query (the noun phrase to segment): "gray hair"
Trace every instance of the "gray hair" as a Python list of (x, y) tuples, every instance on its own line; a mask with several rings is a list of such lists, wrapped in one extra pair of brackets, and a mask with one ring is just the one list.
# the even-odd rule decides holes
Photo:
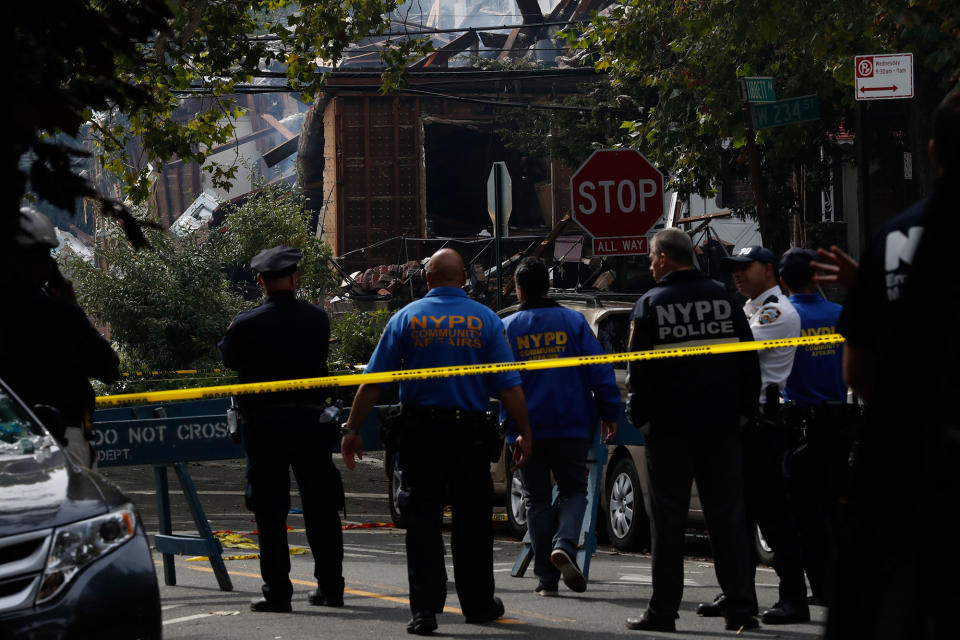
[(650, 242), (650, 254), (665, 254), (670, 260), (678, 265), (687, 267), (694, 265), (694, 248), (690, 237), (682, 230), (675, 228), (667, 228), (657, 233)]

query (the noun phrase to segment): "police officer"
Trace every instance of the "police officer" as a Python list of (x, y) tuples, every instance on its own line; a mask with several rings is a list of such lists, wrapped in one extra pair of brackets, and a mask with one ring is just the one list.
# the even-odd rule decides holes
[[(753, 555), (744, 511), (740, 423), (755, 412), (759, 372), (755, 351), (717, 356), (711, 355), (631, 362), (628, 371), (628, 416), (644, 434), (652, 520), (653, 594), (643, 615), (626, 619), (628, 629), (674, 631), (683, 589), (683, 542), (692, 480), (696, 480), (713, 547), (718, 581), (727, 595), (722, 614), (726, 616), (726, 629), (755, 629), (757, 605), (753, 582)], [(650, 244), (650, 269), (657, 284), (637, 302), (631, 315), (630, 351), (639, 351), (752, 340), (751, 329), (722, 284), (712, 280), (694, 268), (693, 244), (685, 233), (675, 228), (657, 232)]]
[(960, 93), (953, 91), (940, 102), (932, 118), (932, 137), (928, 145), (930, 159), (938, 174), (930, 197), (918, 201), (880, 227), (864, 250), (837, 328), (847, 338), (843, 353), (845, 381), (865, 402), (863, 425), (859, 432), (848, 506), (849, 523), (840, 557), (837, 592), (829, 614), (826, 637), (833, 639), (954, 638), (957, 634), (957, 613), (960, 608), (960, 585), (955, 578), (960, 568), (956, 553), (942, 553), (944, 541), (956, 536), (951, 518), (960, 490), (960, 428), (957, 417), (957, 373), (960, 362), (960, 297), (954, 263), (960, 226), (956, 203), (960, 172)]
[[(855, 417), (846, 408), (847, 387), (842, 377), (842, 345), (837, 343), (798, 347), (793, 366), (783, 390), (784, 413), (788, 428), (802, 433), (797, 446), (788, 456), (786, 465), (788, 488), (801, 536), (803, 563), (812, 590), (811, 603), (826, 604), (828, 597), (828, 575), (836, 554), (837, 506), (846, 483), (846, 467), (852, 441), (851, 430)], [(818, 256), (811, 250), (794, 248), (784, 253), (780, 261), (780, 280), (801, 320), (801, 336), (835, 334), (842, 307), (825, 299), (819, 293), (811, 264)]]
[[(586, 591), (586, 580), (575, 560), (587, 499), (587, 457), (599, 414), (606, 442), (612, 441), (620, 405), (620, 395), (612, 365), (606, 364), (579, 368), (560, 368), (521, 372), (523, 389), (531, 419), (531, 430), (538, 454), (520, 471), (534, 555), (534, 573), (540, 578), (535, 592), (542, 596), (556, 596), (560, 577), (573, 592)], [(562, 307), (547, 297), (549, 278), (546, 265), (538, 258), (528, 257), (520, 261), (515, 273), (516, 288), (521, 308), (503, 322), (514, 357), (519, 361), (603, 354), (603, 349), (582, 314)], [(556, 509), (553, 504), (551, 474), (558, 491)], [(517, 437), (512, 427), (508, 432), (508, 441)]]
[[(314, 560), (318, 589), (307, 594), (311, 605), (343, 606), (344, 581), (342, 575), (343, 545), (338, 509), (343, 505), (342, 481), (330, 454), (337, 440), (336, 426), (324, 427), (318, 422), (325, 406), (321, 390), (239, 396), (238, 403), (243, 424), (243, 437), (248, 460), (249, 500), (257, 522), (263, 597), (251, 601), (252, 611), (291, 612), (292, 589), (286, 523), (290, 502), (289, 472), (292, 467), (302, 497), (304, 524)], [(219, 344), (224, 364), (237, 371), (241, 383), (326, 376), (329, 341), (329, 321), (323, 309), (296, 299), (300, 250), (287, 246), (277, 246), (258, 253), (250, 262), (267, 297), (262, 305), (238, 315)]]
[[(791, 442), (780, 415), (780, 393), (791, 371), (796, 347), (761, 350), (758, 355), (761, 373), (760, 398), (762, 417), (751, 424), (744, 434), (745, 492), (747, 515), (756, 523), (775, 554), (774, 565), (780, 581), (778, 601), (761, 615), (764, 624), (785, 624), (809, 621), (809, 611), (803, 574), (800, 542), (792, 512), (788, 505), (782, 462)], [(799, 316), (777, 284), (776, 256), (769, 250), (758, 245), (742, 248), (738, 255), (723, 259), (724, 266), (733, 272), (734, 283), (740, 293), (748, 298), (743, 309), (755, 340), (763, 340), (799, 337), (801, 325)], [(698, 614), (705, 616), (721, 615), (725, 602), (722, 594), (712, 603), (699, 605)]]
[[(504, 605), (495, 595), (492, 554), (492, 483), (489, 470), (491, 451), (499, 441), (491, 437), (495, 429), (488, 416), (491, 395), (498, 395), (518, 432), (514, 457), (516, 466), (522, 466), (531, 453), (531, 437), (520, 377), (515, 371), (497, 374), (446, 377), (400, 382), (403, 425), (399, 447), (402, 478), (399, 506), (407, 522), (406, 544), (412, 617), (407, 632), (426, 636), (437, 628), (436, 615), (443, 610), (446, 598), (446, 575), (442, 534), (443, 505), (450, 504), (453, 512), (452, 545), (457, 594), (467, 623), (484, 623), (504, 615)], [(368, 364), (366, 372), (513, 361), (500, 319), (488, 308), (468, 298), (462, 287), (465, 281), (464, 261), (454, 250), (442, 249), (432, 256), (427, 267), (428, 295), (407, 305), (391, 318)], [(343, 427), (342, 456), (348, 468), (352, 470), (364, 446), (358, 430), (379, 396), (380, 385), (366, 384), (359, 386), (348, 421)]]
[(109, 344), (92, 325), (77, 303), (71, 283), (63, 278), (50, 252), (58, 243), (54, 227), (45, 215), (31, 208), (20, 209), (14, 249), (3, 257), (10, 287), (6, 293), (5, 312), (0, 315), (0, 375), (28, 406), (45, 405), (36, 411), (51, 432), (65, 447), (68, 454), (75, 463), (88, 468), (94, 468), (96, 460), (90, 441), (95, 395), (89, 381), (90, 376), (110, 384), (119, 378), (119, 359)]

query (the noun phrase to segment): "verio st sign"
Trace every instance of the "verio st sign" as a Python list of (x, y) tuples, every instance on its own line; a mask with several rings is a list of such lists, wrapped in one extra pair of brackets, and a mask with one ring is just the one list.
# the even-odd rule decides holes
[[(603, 150), (594, 152), (571, 177), (571, 216), (595, 241), (595, 255), (623, 255), (646, 252), (646, 241), (641, 239), (664, 213), (664, 176), (641, 154), (635, 150)], [(600, 239), (614, 239), (618, 241), (596, 246)]]

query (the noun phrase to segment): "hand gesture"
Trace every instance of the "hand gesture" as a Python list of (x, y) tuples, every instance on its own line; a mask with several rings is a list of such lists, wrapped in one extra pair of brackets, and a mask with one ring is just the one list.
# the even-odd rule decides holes
[(821, 261), (814, 261), (810, 263), (815, 272), (814, 278), (817, 282), (832, 283), (847, 287), (852, 283), (858, 264), (855, 260), (836, 245), (832, 245), (829, 250), (820, 248), (816, 251)]

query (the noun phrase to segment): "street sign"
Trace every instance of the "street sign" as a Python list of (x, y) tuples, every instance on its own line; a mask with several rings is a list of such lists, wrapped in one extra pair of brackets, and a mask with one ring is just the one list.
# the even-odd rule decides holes
[[(496, 205), (499, 199), (502, 218), (500, 236), (508, 236), (507, 224), (512, 210), (512, 181), (504, 161), (493, 162), (487, 183), (487, 199), (488, 213), (494, 225), (496, 236)], [(497, 194), (499, 190), (499, 198)]]
[(648, 255), (648, 240), (646, 236), (633, 236), (631, 237), (609, 238), (593, 238), (593, 256), (616, 255)]
[(820, 119), (818, 98), (814, 95), (810, 95), (761, 104), (750, 105), (754, 127), (756, 130)]
[(593, 153), (571, 177), (571, 216), (593, 239), (633, 239), (635, 243), (616, 242), (601, 247), (601, 255), (631, 255), (639, 252), (637, 244), (664, 213), (664, 178), (660, 171), (641, 154), (635, 150), (600, 150)]
[(899, 53), (897, 54), (883, 54), (861, 55), (855, 57), (855, 100), (901, 99), (914, 97), (913, 76), (913, 53)]
[(759, 103), (772, 102), (776, 100), (773, 77), (745, 77), (740, 79), (741, 99), (750, 103)]

